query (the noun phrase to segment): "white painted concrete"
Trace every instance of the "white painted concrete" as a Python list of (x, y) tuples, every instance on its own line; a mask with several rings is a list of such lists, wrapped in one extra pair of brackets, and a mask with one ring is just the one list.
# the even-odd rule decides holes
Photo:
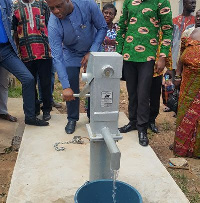
[[(89, 179), (89, 143), (84, 145), (75, 145), (71, 144), (66, 146), (66, 150), (62, 152), (58, 152), (54, 150), (53, 145), (59, 141), (69, 141), (74, 136), (65, 134), (64, 128), (66, 124), (66, 115), (53, 115), (49, 127), (42, 127), (26, 126), (17, 161), (15, 167), (7, 200), (7, 203), (73, 203), (73, 197), (77, 189)], [(118, 180), (126, 182), (135, 187), (141, 194), (145, 203), (184, 203), (189, 202), (166, 170), (150, 147), (143, 147), (138, 144), (137, 131), (124, 134), (123, 140), (119, 141), (118, 145), (122, 154), (120, 171)], [(80, 123), (79, 121), (75, 135), (87, 136), (87, 132), (85, 126), (87, 119), (85, 114), (81, 114)], [(126, 124), (127, 119), (124, 113), (120, 114), (119, 126)]]

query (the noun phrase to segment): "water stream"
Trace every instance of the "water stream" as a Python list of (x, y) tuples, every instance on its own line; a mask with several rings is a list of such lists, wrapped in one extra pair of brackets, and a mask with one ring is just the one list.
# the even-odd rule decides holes
[(113, 203), (117, 203), (117, 201), (115, 197), (116, 195), (116, 189), (117, 189), (116, 185), (116, 181), (118, 177), (119, 170), (113, 170), (113, 186), (112, 193)]

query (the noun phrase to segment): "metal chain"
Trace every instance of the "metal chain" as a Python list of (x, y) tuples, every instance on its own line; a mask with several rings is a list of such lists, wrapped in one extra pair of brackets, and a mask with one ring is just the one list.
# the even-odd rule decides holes
[(74, 136), (72, 139), (72, 140), (65, 142), (58, 142), (54, 144), (54, 147), (56, 151), (64, 151), (65, 149), (65, 147), (59, 147), (60, 144), (64, 145), (65, 144), (84, 144), (84, 141), (83, 141), (81, 136)]

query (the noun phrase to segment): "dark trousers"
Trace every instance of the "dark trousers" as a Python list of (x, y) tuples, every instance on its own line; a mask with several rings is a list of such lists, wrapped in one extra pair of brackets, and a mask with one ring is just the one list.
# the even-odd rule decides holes
[[(79, 85), (79, 81), (80, 67), (67, 67), (67, 69), (68, 79), (70, 84), (70, 88), (73, 90), (74, 94), (79, 94), (80, 90)], [(79, 98), (75, 98), (75, 100), (67, 102), (66, 101), (68, 117), (66, 118), (70, 121), (78, 121), (79, 119), (79, 110), (80, 102)], [(88, 100), (88, 104), (87, 115), (89, 119), (90, 113), (90, 100)]]
[[(55, 79), (55, 75), (56, 71), (54, 66), (52, 64), (51, 77), (51, 100), (52, 104), (54, 100), (53, 97), (54, 87)], [(40, 82), (39, 77), (38, 75), (38, 81), (37, 79), (38, 84), (38, 88), (39, 98), (40, 104), (42, 101), (42, 94)]]
[(157, 77), (153, 77), (151, 88), (150, 97), (150, 112), (149, 123), (155, 123), (155, 119), (156, 119), (159, 113), (160, 105), (160, 101), (161, 91), (162, 81), (163, 75)]
[(35, 117), (35, 104), (34, 100), (35, 96), (34, 85), (34, 78), (32, 75), (23, 63), (18, 57), (14, 51), (10, 43), (6, 43), (8, 44), (0, 44), (0, 68), (3, 67), (6, 69), (16, 77), (22, 84), (22, 85), (23, 106), (25, 115), (25, 119), (30, 119)]
[[(79, 81), (80, 67), (67, 67), (67, 69), (68, 79), (70, 84), (70, 88), (73, 90), (74, 94), (79, 94), (80, 91), (79, 86)], [(80, 102), (79, 98), (75, 98), (75, 100), (67, 102), (66, 101), (68, 117), (66, 118), (70, 121), (78, 121), (79, 119), (79, 108)]]
[(155, 61), (143, 62), (134, 62), (124, 61), (123, 73), (125, 78), (127, 87), (129, 103), (128, 108), (129, 115), (129, 119), (132, 124), (137, 124), (137, 128), (139, 132), (143, 131), (147, 131), (149, 119), (149, 115), (150, 109), (149, 102), (152, 79)]
[(51, 101), (51, 75), (52, 63), (52, 59), (42, 59), (40, 60), (34, 60), (29, 62), (25, 62), (25, 64), (28, 69), (34, 77), (35, 79), (35, 105), (36, 113), (40, 111), (40, 103), (38, 99), (37, 91), (36, 87), (37, 81), (37, 75), (38, 75), (40, 80), (41, 90), (43, 96), (42, 100), (43, 104), (42, 111), (45, 112), (50, 112), (52, 108)]

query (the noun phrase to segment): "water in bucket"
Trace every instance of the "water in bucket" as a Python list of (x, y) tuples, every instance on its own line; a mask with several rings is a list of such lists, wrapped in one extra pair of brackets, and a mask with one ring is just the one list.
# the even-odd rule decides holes
[[(113, 180), (98, 180), (96, 181), (88, 182), (78, 189), (74, 197), (75, 203), (113, 203), (113, 196), (112, 198), (113, 190)], [(128, 184), (120, 181), (116, 181), (116, 190), (115, 199), (116, 203), (142, 203), (142, 198), (140, 194), (135, 188)]]

